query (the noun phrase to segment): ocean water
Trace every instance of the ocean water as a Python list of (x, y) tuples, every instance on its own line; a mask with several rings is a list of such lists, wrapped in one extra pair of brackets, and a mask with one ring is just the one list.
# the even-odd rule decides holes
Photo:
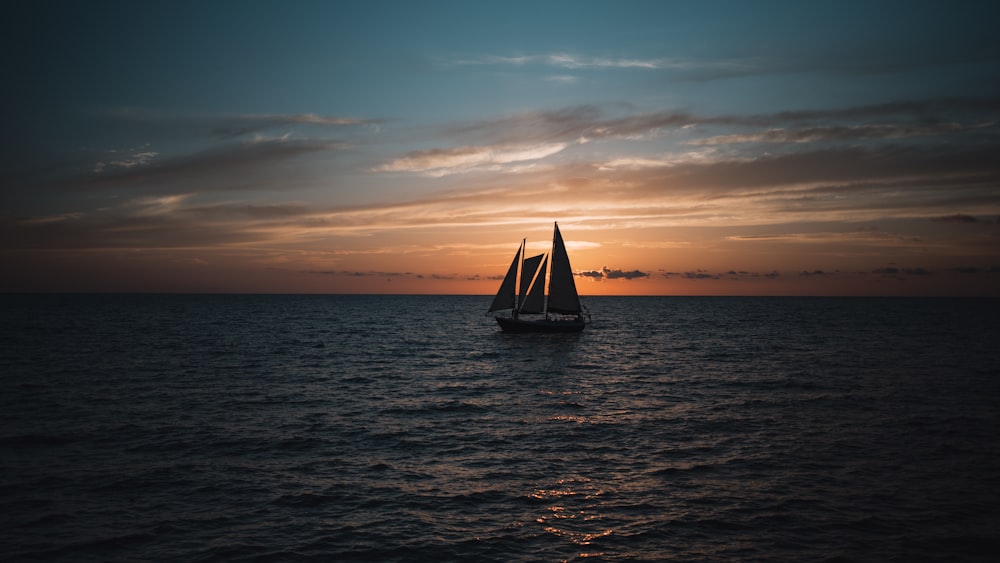
[(4, 561), (582, 561), (994, 561), (1000, 551), (1000, 300), (979, 299), (595, 297), (586, 300), (594, 321), (581, 335), (504, 335), (484, 312), (490, 297), (147, 295), (6, 295), (0, 341), (0, 545)]

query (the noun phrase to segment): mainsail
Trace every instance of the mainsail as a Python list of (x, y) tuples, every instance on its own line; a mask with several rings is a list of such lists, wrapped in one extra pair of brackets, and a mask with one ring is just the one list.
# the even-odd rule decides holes
[(557, 224), (555, 226), (551, 259), (552, 263), (552, 270), (549, 285), (549, 295), (547, 307), (548, 312), (571, 314), (580, 313), (582, 310), (567, 252)]

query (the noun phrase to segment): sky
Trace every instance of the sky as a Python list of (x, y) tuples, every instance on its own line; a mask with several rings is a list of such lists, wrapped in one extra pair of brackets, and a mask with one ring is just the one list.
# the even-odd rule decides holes
[(530, 252), (546, 252), (558, 221), (582, 295), (1000, 295), (1000, 7), (990, 2), (715, 2), (627, 1), (367, 2), (12, 2), (0, 24), (4, 73), (0, 166), (0, 291), (492, 294), (524, 238)]

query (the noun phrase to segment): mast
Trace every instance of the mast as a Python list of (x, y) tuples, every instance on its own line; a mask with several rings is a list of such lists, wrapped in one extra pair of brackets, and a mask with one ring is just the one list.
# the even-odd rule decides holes
[(520, 285), (514, 295), (512, 300), (511, 317), (517, 319), (519, 312), (520, 302), (525, 291), (523, 278), (525, 266), (526, 244), (526, 238), (523, 238), (519, 251), (521, 259), (520, 266), (520, 275), (516, 279)]
[(519, 266), (520, 268), (521, 274), (523, 277), (524, 263), (526, 251), (526, 238), (522, 238), (522, 243), (519, 248), (520, 262)]

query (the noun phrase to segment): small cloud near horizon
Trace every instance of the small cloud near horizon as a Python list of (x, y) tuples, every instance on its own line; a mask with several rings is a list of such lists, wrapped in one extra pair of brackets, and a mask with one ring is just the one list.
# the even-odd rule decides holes
[(580, 272), (576, 273), (577, 276), (589, 278), (595, 281), (601, 281), (605, 279), (621, 279), (630, 280), (643, 278), (651, 276), (648, 272), (643, 272), (637, 269), (629, 271), (618, 269), (611, 269), (605, 266), (600, 270), (593, 270)]
[(962, 223), (969, 224), (978, 223), (981, 221), (974, 216), (963, 214), (953, 214), (955, 215), (940, 216), (931, 218), (932, 221), (946, 223)]

